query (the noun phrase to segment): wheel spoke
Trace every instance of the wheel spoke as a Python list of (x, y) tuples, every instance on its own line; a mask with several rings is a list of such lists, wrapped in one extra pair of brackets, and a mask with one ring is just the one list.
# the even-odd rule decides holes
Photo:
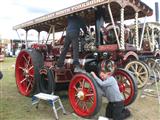
[(124, 92), (123, 93), (124, 99), (126, 99), (126, 96)]
[(124, 91), (125, 94), (129, 95), (131, 94), (127, 91)]
[(83, 90), (85, 82), (85, 79), (82, 79), (82, 81), (79, 81), (80, 87), (82, 90)]
[(25, 58), (26, 64), (28, 62), (26, 57), (23, 55), (24, 60)]
[(156, 62), (154, 62), (151, 68), (154, 69), (156, 65)]
[(87, 97), (88, 95), (89, 97), (94, 96), (93, 92), (92, 94), (88, 94), (84, 95)]
[(136, 71), (141, 72), (143, 68), (141, 67)]
[(21, 67), (19, 67), (21, 70), (25, 71), (25, 68)]
[(137, 72), (138, 68), (138, 64), (135, 64), (135, 69)]
[(30, 85), (32, 88), (32, 84), (30, 80), (29, 83), (27, 87), (26, 92), (28, 92)]
[(136, 71), (134, 67), (131, 65), (131, 69), (135, 72)]
[(28, 70), (31, 71), (29, 70), (33, 69), (33, 64)]
[(126, 88), (130, 88), (130, 84), (131, 83), (127, 82), (127, 78), (124, 82)]
[(93, 91), (91, 87), (89, 87), (87, 91), (89, 92), (87, 93), (92, 93)]
[(31, 58), (29, 56), (27, 63), (27, 69), (29, 67)]
[(77, 93), (78, 91), (78, 90), (75, 85), (74, 88), (76, 91)]
[(93, 105), (94, 101), (92, 97), (90, 97), (89, 100)]
[(125, 88), (130, 88), (130, 85), (129, 84), (125, 82)]
[(149, 61), (148, 65), (151, 69), (151, 65), (152, 66), (150, 62)]
[(147, 74), (146, 70), (145, 72), (140, 73), (138, 74), (143, 75)]
[(147, 81), (145, 80), (149, 78), (141, 77), (140, 76), (141, 81), (144, 81), (142, 82)]
[(85, 101), (83, 101), (83, 108), (82, 106), (83, 110), (89, 111), (88, 110), (88, 109), (87, 105)]
[(143, 81), (141, 81), (140, 77), (137, 77), (137, 79), (141, 86), (143, 83)]
[(123, 83), (123, 79), (122, 76), (119, 76), (119, 80), (122, 84)]
[(34, 77), (34, 75), (29, 74), (29, 77), (30, 75), (33, 79)]
[(79, 105), (80, 99), (75, 99), (77, 100), (75, 104), (77, 107)]
[(20, 82), (21, 84), (28, 79), (26, 78), (25, 78), (21, 81)]
[(83, 79), (81, 89), (82, 87), (82, 91), (85, 86), (85, 79)]

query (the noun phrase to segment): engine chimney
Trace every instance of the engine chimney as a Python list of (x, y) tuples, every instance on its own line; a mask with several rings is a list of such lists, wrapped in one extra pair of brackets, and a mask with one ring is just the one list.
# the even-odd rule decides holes
[(156, 17), (155, 15), (156, 19), (156, 22), (159, 22), (159, 7), (158, 2), (155, 2), (155, 13)]

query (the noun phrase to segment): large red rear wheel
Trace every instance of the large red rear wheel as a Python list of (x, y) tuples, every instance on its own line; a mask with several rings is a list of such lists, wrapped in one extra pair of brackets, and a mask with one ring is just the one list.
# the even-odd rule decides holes
[(32, 96), (36, 89), (36, 80), (40, 79), (39, 76), (40, 76), (39, 73), (40, 68), (43, 66), (43, 58), (41, 54), (37, 51), (32, 49), (33, 50), (22, 50), (19, 54), (16, 60), (15, 74), (16, 78), (16, 83), (19, 91), (22, 95), (27, 96)]
[(120, 91), (122, 94), (124, 98), (124, 102), (125, 106), (130, 105), (132, 103), (133, 103), (137, 96), (137, 86), (135, 78), (132, 74), (129, 73), (129, 71), (122, 69), (117, 69), (114, 74), (115, 78), (117, 79)]
[(97, 84), (89, 74), (83, 73), (77, 73), (72, 79), (69, 86), (69, 99), (72, 107), (76, 114), (82, 117), (91, 117), (98, 113), (100, 109), (102, 100), (101, 101), (102, 97), (100, 91)]

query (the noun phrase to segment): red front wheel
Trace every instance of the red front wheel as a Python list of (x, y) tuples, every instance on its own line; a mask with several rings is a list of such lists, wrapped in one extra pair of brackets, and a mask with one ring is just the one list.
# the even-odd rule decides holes
[(97, 84), (93, 79), (92, 77), (87, 74), (81, 73), (77, 73), (72, 79), (69, 86), (69, 99), (72, 107), (76, 114), (83, 117), (89, 117), (93, 116), (99, 112), (101, 106), (102, 98), (100, 91)]
[(117, 69), (114, 74), (114, 76), (118, 82), (119, 87), (120, 91), (122, 94), (124, 98), (124, 102), (125, 106), (130, 105), (132, 103), (133, 103), (137, 96), (137, 86), (135, 77), (131, 74), (130, 73), (129, 71), (122, 69)]
[(38, 80), (40, 75), (39, 74), (39, 69), (42, 67), (43, 63), (43, 59), (41, 55), (38, 51), (34, 50), (22, 50), (19, 54), (16, 60), (15, 75), (16, 79), (16, 83), (19, 91), (22, 95), (27, 96), (32, 96), (36, 89), (36, 80)]

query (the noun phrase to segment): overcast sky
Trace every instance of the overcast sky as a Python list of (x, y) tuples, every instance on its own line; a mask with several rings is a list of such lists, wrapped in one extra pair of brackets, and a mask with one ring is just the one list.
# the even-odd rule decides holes
[[(72, 5), (78, 4), (78, 3), (86, 1), (87, 0), (3, 0), (3, 3), (1, 0), (0, 9), (0, 36), (1, 38), (5, 38), (12, 39), (17, 38), (17, 36), (16, 32), (12, 30), (12, 27), (16, 25), (27, 21), (32, 19), (55, 11), (64, 8), (68, 7)], [(153, 9), (154, 9), (154, 4), (155, 2), (159, 2), (159, 7), (160, 5), (160, 0), (141, 0), (144, 2)], [(155, 18), (154, 16), (149, 20), (154, 21), (155, 19)]]

